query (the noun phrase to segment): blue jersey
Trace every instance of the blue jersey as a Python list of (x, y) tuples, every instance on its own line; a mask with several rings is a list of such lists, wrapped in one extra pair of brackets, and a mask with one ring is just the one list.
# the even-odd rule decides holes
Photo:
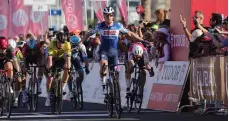
[(92, 35), (96, 33), (100, 33), (101, 43), (100, 47), (100, 51), (110, 52), (112, 50), (117, 50), (118, 48), (118, 37), (120, 32), (126, 34), (128, 33), (128, 29), (124, 28), (123, 25), (117, 22), (114, 22), (112, 26), (108, 27), (105, 23), (106, 22), (102, 22), (98, 24), (97, 24), (95, 28), (96, 29), (94, 29), (90, 31), (90, 35)]

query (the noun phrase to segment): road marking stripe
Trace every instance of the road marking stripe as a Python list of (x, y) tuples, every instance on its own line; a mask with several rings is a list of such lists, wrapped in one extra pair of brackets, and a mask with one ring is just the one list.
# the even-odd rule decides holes
[[(65, 114), (63, 115), (25, 115), (13, 116), (13, 114), (10, 118), (10, 119), (14, 119), (27, 118), (60, 118), (73, 117), (108, 117), (108, 114), (73, 114), (75, 115), (71, 114)], [(106, 120), (118, 120), (115, 118), (111, 118), (107, 119), (109, 118), (100, 119), (102, 118), (98, 119), (93, 119), (89, 118), (91, 119), (73, 119), (76, 120), (86, 120), (84, 121), (93, 120), (99, 120), (97, 121)], [(122, 118), (119, 120), (138, 120), (140, 119), (130, 118)], [(0, 119), (3, 119), (7, 117), (5, 117), (0, 117)], [(66, 120), (72, 119), (70, 118), (69, 119), (65, 119)], [(61, 120), (65, 120), (63, 119), (61, 119)]]
[[(117, 121), (117, 120), (120, 121), (130, 121), (139, 120), (141, 119), (129, 118), (119, 118), (121, 119), (113, 118), (85, 118), (81, 119), (49, 119), (47, 120), (50, 121), (112, 121), (110, 120)], [(41, 121), (46, 120), (48, 119), (30, 119), (28, 120), (35, 121)], [(17, 121), (25, 121), (23, 120), (18, 120), (17, 118)], [(10, 121), (8, 120), (0, 120), (3, 121)]]
[[(94, 114), (99, 113), (107, 113), (107, 111), (80, 111), (78, 112), (63, 112), (60, 114), (85, 114), (96, 113)], [(24, 115), (28, 114), (33, 115), (45, 114), (49, 114), (52, 112), (36, 112), (38, 113), (30, 112), (27, 112), (23, 113), (12, 113), (12, 115)], [(147, 110), (145, 111), (140, 111), (141, 114), (141, 112), (144, 113), (159, 113), (164, 111), (153, 111)], [(122, 112), (126, 113), (129, 111), (124, 111)], [(132, 111), (133, 113), (135, 112), (133, 111)]]

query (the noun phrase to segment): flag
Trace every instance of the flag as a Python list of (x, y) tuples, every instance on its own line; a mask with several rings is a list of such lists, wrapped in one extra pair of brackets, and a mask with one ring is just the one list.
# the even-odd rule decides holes
[(45, 35), (45, 33), (48, 28), (48, 11), (32, 11), (32, 7), (30, 7), (30, 14), (29, 14), (30, 16), (29, 29), (33, 34), (38, 35)]
[(91, 1), (91, 3), (93, 7), (96, 14), (97, 19), (101, 22), (104, 21), (103, 12), (103, 10), (106, 6), (107, 8), (107, 1), (105, 0), (101, 1)]
[(83, 26), (84, 28), (83, 19), (83, 11), (82, 6), (83, 8), (82, 1), (80, 0), (62, 0), (62, 7), (65, 15), (65, 19), (67, 27), (68, 27), (69, 31), (79, 30), (83, 30), (84, 29)]
[(61, 9), (51, 9), (49, 13), (49, 15), (54, 16), (61, 16)]
[(127, 9), (126, 0), (117, 0), (118, 7), (121, 15), (123, 18), (126, 23), (127, 21)]
[(10, 16), (10, 22), (11, 26), (10, 28), (11, 32), (11, 36), (13, 37), (20, 34), (26, 34), (27, 30), (28, 32), (29, 26), (29, 20), (30, 22), (29, 13), (29, 8), (28, 6), (24, 6), (23, 4), (23, 0), (11, 0), (10, 3), (10, 9), (11, 7)]
[(0, 36), (3, 36), (8, 37), (9, 35), (8, 31), (9, 27), (9, 12), (8, 7), (9, 9), (8, 4), (8, 0), (2, 0), (0, 6)]

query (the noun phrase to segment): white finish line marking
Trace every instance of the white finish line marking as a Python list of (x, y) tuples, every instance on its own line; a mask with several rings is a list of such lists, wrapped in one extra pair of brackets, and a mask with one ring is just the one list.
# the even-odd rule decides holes
[[(81, 111), (77, 112), (61, 112), (61, 114), (91, 114), (92, 113), (97, 114), (101, 114), (102, 113), (107, 114), (107, 111)], [(27, 112), (23, 113), (12, 113), (12, 115), (36, 115), (47, 114), (51, 114), (51, 112), (36, 112), (38, 113), (30, 112)], [(141, 114), (141, 112), (144, 113), (159, 113), (164, 111), (157, 111), (143, 110), (144, 111), (140, 111)], [(129, 112), (125, 110), (122, 112), (126, 113)], [(132, 111), (133, 113), (135, 112), (133, 111)]]
[[(31, 118), (30, 120), (33, 120), (33, 118), (68, 118), (68, 117), (71, 117), (69, 119), (52, 119), (56, 121), (56, 120), (71, 120), (71, 118), (75, 117), (78, 118), (78, 117), (100, 117), (100, 118), (88, 118), (88, 119), (85, 119), (85, 118), (84, 119), (73, 119), (77, 121), (82, 121), (83, 120), (83, 121), (89, 121), (90, 120), (92, 121), (93, 120), (94, 121), (94, 120), (101, 121), (101, 120), (117, 120), (117, 118), (105, 118), (105, 117), (108, 117), (108, 114), (63, 114), (63, 115), (43, 115), (43, 114), (39, 114), (38, 112), (37, 115), (18, 115), (18, 116), (15, 116), (13, 115), (10, 117), (10, 119), (26, 119), (26, 118)], [(118, 120), (131, 120), (132, 121), (132, 120), (139, 120), (139, 119), (135, 119), (135, 118), (122, 118)], [(1, 121), (2, 119), (6, 119), (5, 115), (4, 117), (0, 117)], [(38, 120), (38, 119), (34, 119), (34, 120)], [(101, 117), (104, 117), (104, 118), (101, 118)], [(42, 120), (42, 119), (39, 119), (39, 120)], [(50, 119), (48, 119), (50, 121)], [(34, 113), (35, 114), (35, 113)]]

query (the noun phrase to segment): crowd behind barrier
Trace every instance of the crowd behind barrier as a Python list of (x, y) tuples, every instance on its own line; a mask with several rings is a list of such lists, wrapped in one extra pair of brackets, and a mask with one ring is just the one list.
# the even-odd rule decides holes
[(228, 66), (227, 62), (228, 58), (228, 18), (223, 19), (220, 13), (212, 13), (209, 22), (211, 27), (206, 27), (203, 25), (204, 13), (200, 11), (196, 11), (193, 18), (193, 22), (195, 26), (194, 31), (193, 29), (191, 34), (186, 27), (186, 23), (185, 19), (180, 16), (180, 20), (182, 25), (183, 25), (184, 31), (187, 37), (190, 42), (190, 49), (189, 56), (191, 64), (190, 65), (190, 73), (189, 82), (187, 87), (191, 86), (188, 95), (189, 95), (190, 105), (185, 105), (180, 108), (179, 112), (183, 110), (184, 108), (189, 107), (196, 108), (195, 113), (204, 114), (211, 112), (223, 114), (227, 114), (227, 105), (228, 105), (227, 101), (228, 95), (227, 91), (228, 85)]

